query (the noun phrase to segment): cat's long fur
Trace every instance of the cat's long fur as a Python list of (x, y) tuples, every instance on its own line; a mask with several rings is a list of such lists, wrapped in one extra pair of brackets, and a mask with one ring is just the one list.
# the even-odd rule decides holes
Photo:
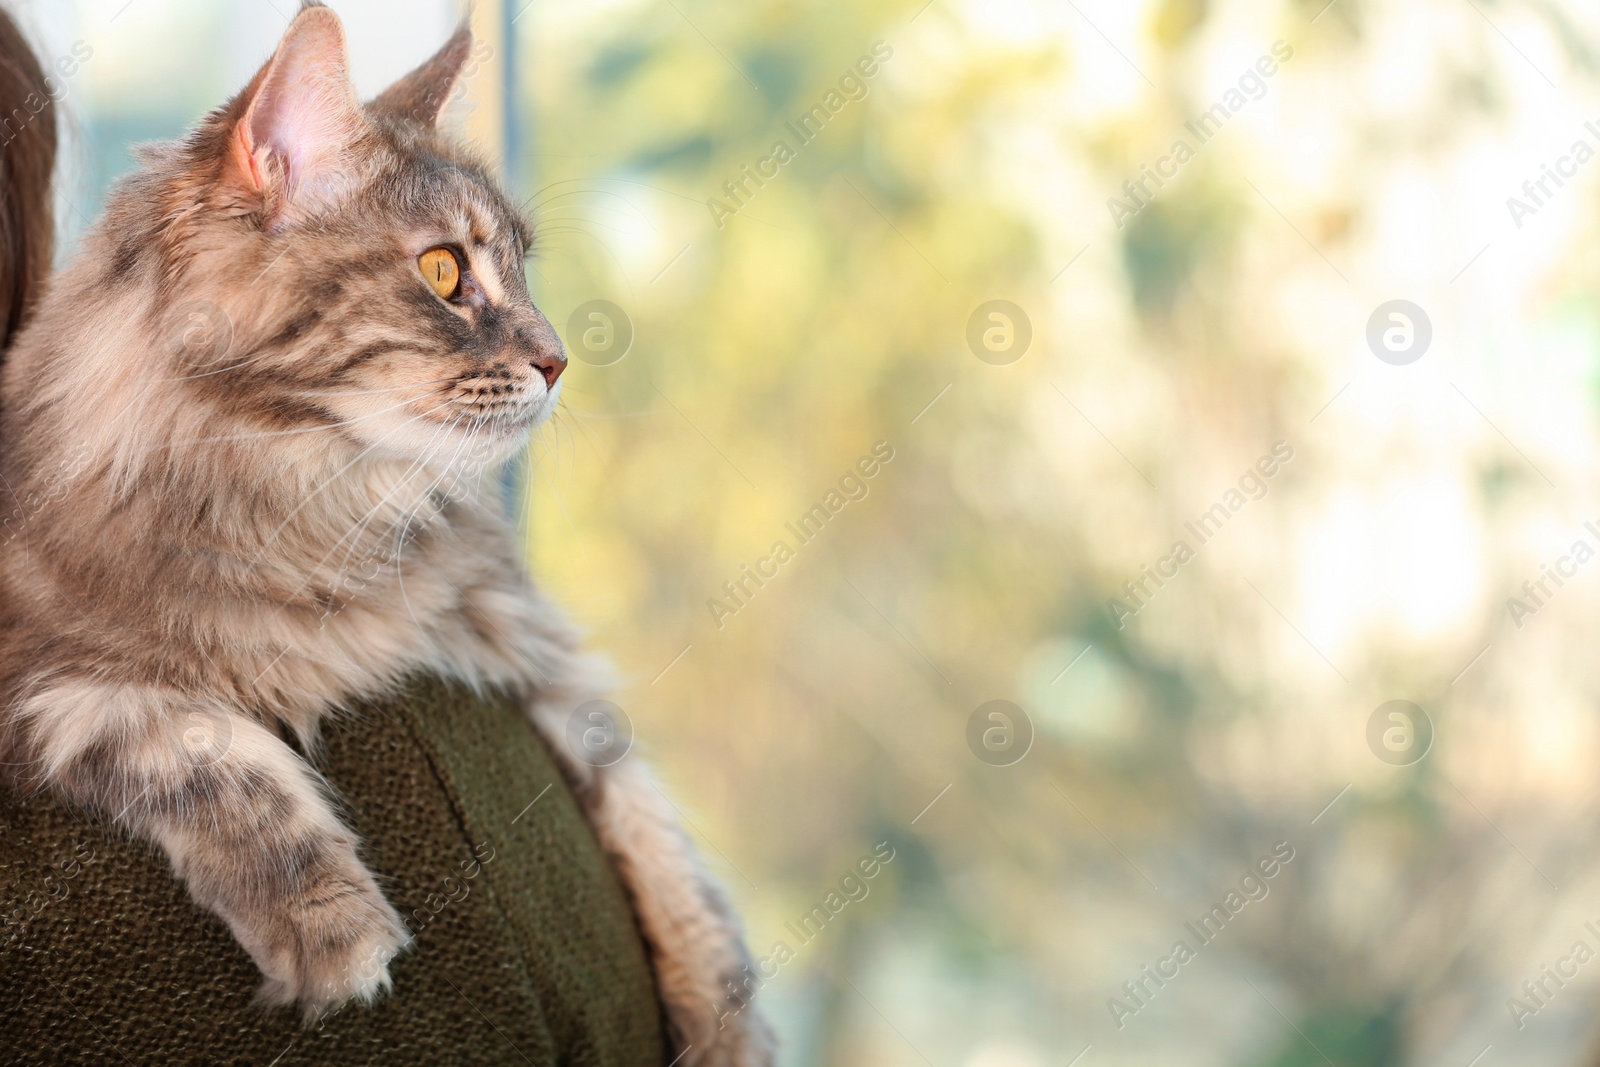
[[(163, 849), (198, 903), (221, 917), (265, 974), (264, 998), (318, 1012), (389, 987), (388, 962), (408, 936), (312, 770), (285, 738), (313, 745), (320, 719), (422, 670), (517, 694), (556, 755), (635, 904), (682, 1064), (770, 1064), (770, 1032), (729, 990), (747, 963), (737, 923), (635, 756), (601, 770), (573, 756), (563, 737), (568, 713), (603, 683), (558, 611), (531, 586), (495, 494), (475, 491), (482, 477), (520, 449), (560, 396), (561, 342), (529, 298), (522, 271), (530, 230), (480, 166), (434, 128), (471, 46), (464, 29), (432, 60), (365, 108), (354, 100), (338, 18), (308, 2), (253, 83), (181, 142), (149, 148), (6, 357), (0, 447), (0, 759), (20, 789), (48, 789), (107, 816)], [(469, 266), (458, 301), (440, 298), (418, 271), (417, 256), (435, 245), (458, 246)]]

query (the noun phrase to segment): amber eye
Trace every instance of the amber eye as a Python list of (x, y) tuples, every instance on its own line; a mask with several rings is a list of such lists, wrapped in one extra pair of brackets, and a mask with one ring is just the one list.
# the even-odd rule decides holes
[(446, 299), (450, 299), (456, 296), (460, 287), (460, 266), (454, 253), (449, 249), (440, 247), (431, 249), (423, 253), (418, 259), (419, 270), (438, 295)]

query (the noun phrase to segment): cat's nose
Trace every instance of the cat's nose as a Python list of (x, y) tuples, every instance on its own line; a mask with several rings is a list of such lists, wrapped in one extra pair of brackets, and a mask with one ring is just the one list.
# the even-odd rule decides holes
[(552, 338), (548, 341), (541, 340), (535, 344), (534, 353), (530, 362), (543, 376), (547, 389), (552, 389), (567, 366), (568, 360), (559, 338)]
[(542, 313), (534, 309), (532, 323), (525, 323), (523, 328), (518, 331), (518, 337), (527, 350), (529, 362), (542, 376), (548, 390), (553, 388), (567, 366), (568, 358), (562, 340)]

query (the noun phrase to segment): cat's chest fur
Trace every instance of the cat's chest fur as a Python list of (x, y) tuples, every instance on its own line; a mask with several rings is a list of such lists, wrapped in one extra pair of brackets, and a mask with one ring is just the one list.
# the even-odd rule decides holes
[[(243, 706), (277, 717), (298, 730), (313, 726), (318, 717), (359, 697), (394, 686), (411, 673), (429, 673), (459, 680), (477, 688), (500, 686), (529, 694), (542, 687), (544, 671), (536, 664), (540, 615), (550, 614), (547, 626), (559, 624), (549, 605), (541, 603), (517, 561), (513, 527), (481, 503), (434, 490), (411, 511), (335, 543), (319, 559), (281, 563), (244, 611), (223, 607), (214, 625), (254, 652), (250, 658), (261, 666), (241, 695)], [(284, 598), (285, 579), (300, 586)]]
[[(21, 633), (67, 633), (68, 641), (40, 643), (42, 658), (70, 670), (94, 662), (99, 673), (215, 698), (264, 721), (274, 719), (307, 736), (323, 716), (362, 697), (389, 690), (413, 673), (435, 673), (478, 688), (497, 687), (528, 694), (547, 687), (554, 647), (540, 636), (565, 632), (559, 617), (532, 587), (518, 559), (513, 526), (493, 510), (478, 487), (447, 472), (376, 467), (350, 470), (301, 494), (283, 492), (270, 525), (242, 512), (246, 504), (217, 495), (202, 501), (148, 495), (124, 505), (93, 475), (86, 475), (69, 506), (102, 535), (61, 548), (49, 519), (68, 519), (65, 513), (49, 513), (20, 531), (1, 562), (12, 603), (23, 608), (12, 627)], [(32, 657), (24, 668), (36, 678), (52, 665)]]

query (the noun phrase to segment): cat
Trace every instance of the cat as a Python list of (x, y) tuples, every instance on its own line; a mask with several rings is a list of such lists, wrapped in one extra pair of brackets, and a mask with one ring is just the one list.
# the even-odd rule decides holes
[(440, 130), (441, 113), (473, 48), (465, 25), (425, 64), (363, 106), (350, 83), (343, 26), (331, 8), (306, 0), (271, 57), (245, 89), (177, 142), (145, 147), (72, 264), (55, 278), (4, 358), (0, 469), (10, 502), (0, 526), (0, 758), (18, 789), (44, 789), (104, 815), (162, 850), (196, 902), (222, 919), (265, 976), (259, 997), (272, 1006), (297, 1004), (310, 1019), (390, 989), (388, 965), (408, 936), (315, 773), (285, 738), (313, 746), (321, 719), (424, 671), (517, 697), (554, 754), (633, 903), (681, 1064), (770, 1065), (772, 1032), (733, 990), (749, 973), (739, 924), (638, 759), (580, 759), (563, 741), (569, 713), (604, 690), (605, 676), (556, 608), (531, 584), (495, 491), (480, 491), (558, 404), (566, 358), (560, 338), (530, 300), (523, 272), (533, 230), (479, 162)]

